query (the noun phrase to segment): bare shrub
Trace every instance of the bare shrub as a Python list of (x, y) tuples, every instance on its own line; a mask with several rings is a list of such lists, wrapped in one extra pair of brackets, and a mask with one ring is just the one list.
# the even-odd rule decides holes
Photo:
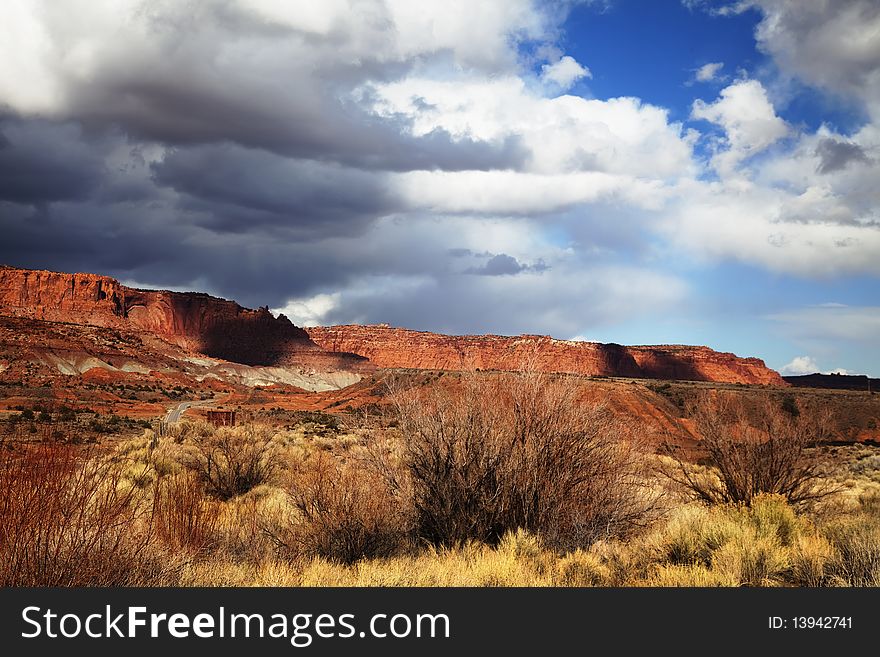
[(299, 522), (293, 524), (282, 539), (285, 544), (299, 553), (321, 556), (333, 561), (349, 564), (361, 559), (388, 556), (399, 551), (406, 541), (407, 531), (404, 513), (392, 497), (386, 482), (376, 470), (354, 461), (345, 461), (324, 452), (316, 452), (294, 472), (288, 493), (289, 499), (300, 515)]
[(208, 433), (194, 433), (189, 437), (194, 448), (184, 459), (184, 463), (199, 475), (208, 493), (222, 500), (228, 500), (245, 493), (259, 485), (269, 482), (279, 467), (279, 459), (273, 444), (273, 433), (272, 428), (254, 425), (231, 428), (224, 427)]
[(158, 537), (164, 544), (175, 550), (190, 553), (198, 553), (204, 551), (213, 540), (219, 513), (218, 503), (205, 498), (203, 483), (196, 473), (186, 471), (176, 475), (160, 477), (157, 484), (155, 515), (155, 530)]
[(801, 504), (822, 498), (835, 490), (825, 478), (826, 470), (823, 455), (814, 447), (830, 437), (828, 418), (802, 411), (796, 415), (766, 400), (749, 409), (741, 397), (720, 393), (716, 395), (705, 395), (689, 407), (689, 412), (701, 437), (711, 471), (707, 472), (696, 468), (668, 445), (666, 450), (675, 462), (675, 466), (664, 468), (665, 474), (705, 503), (750, 503), (760, 493), (782, 494), (791, 504)]
[(401, 442), (399, 449), (400, 470), (386, 469), (393, 490), (407, 490), (412, 499), (416, 536), (433, 544), (452, 545), (474, 539), (495, 545), (506, 532), (522, 528), (541, 535), (548, 544), (565, 549), (588, 545), (601, 537), (620, 534), (644, 521), (653, 501), (645, 485), (638, 446), (625, 426), (604, 407), (581, 402), (577, 387), (563, 377), (528, 371), (506, 375), (482, 376), (472, 373), (456, 383), (437, 383), (430, 387), (395, 391), (391, 399), (397, 413)]
[(170, 576), (168, 564), (163, 562), (152, 546), (150, 505), (139, 504), (136, 488), (123, 482), (118, 463), (103, 459), (82, 457), (72, 446), (42, 445), (29, 448), (20, 453), (4, 452), (0, 455), (0, 572), (0, 586), (137, 586), (167, 584)]

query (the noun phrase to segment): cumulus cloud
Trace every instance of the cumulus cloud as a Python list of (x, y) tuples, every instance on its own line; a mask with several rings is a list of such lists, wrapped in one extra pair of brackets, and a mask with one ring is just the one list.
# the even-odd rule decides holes
[(578, 63), (575, 59), (570, 56), (563, 56), (557, 61), (551, 64), (546, 64), (542, 66), (541, 78), (542, 82), (554, 84), (564, 91), (570, 88), (580, 79), (593, 77), (590, 70)]
[(694, 79), (698, 82), (709, 82), (716, 79), (720, 71), (724, 66), (723, 62), (711, 62), (698, 67), (694, 74)]
[(469, 139), (490, 143), (515, 138), (529, 153), (523, 166), (528, 172), (551, 174), (582, 171), (596, 171), (665, 180), (693, 172), (692, 151), (693, 135), (687, 132), (680, 123), (670, 122), (668, 110), (628, 97), (600, 100), (569, 96), (546, 98), (529, 89), (521, 77), (469, 78), (451, 81), (411, 76), (391, 83), (370, 85), (363, 93), (372, 101), (372, 111), (381, 118), (406, 117), (412, 135), (419, 137), (441, 130), (458, 140)]
[(719, 125), (725, 132), (725, 142), (714, 159), (715, 167), (724, 174), (730, 174), (741, 161), (762, 151), (783, 137), (788, 133), (788, 127), (784, 120), (778, 117), (762, 84), (756, 80), (742, 80), (732, 84), (722, 90), (718, 99), (712, 103), (707, 103), (700, 99), (694, 101), (691, 116), (695, 119), (702, 119)]
[(826, 371), (821, 371), (814, 358), (807, 356), (797, 356), (787, 364), (780, 368), (780, 372), (785, 375), (790, 375), (797, 376), (820, 373), (821, 374), (833, 374), (846, 375), (850, 373), (846, 368), (837, 368)]
[(876, 37), (880, 29), (880, 5), (873, 0), (837, 0), (830, 2), (823, 0), (754, 0), (748, 4), (759, 8), (764, 15), (756, 34), (759, 46), (773, 57), (774, 61), (787, 73), (817, 87), (861, 100), (876, 120), (880, 119), (880, 40)]
[(340, 293), (327, 294), (323, 293), (304, 298), (291, 300), (284, 306), (271, 311), (277, 316), (283, 314), (296, 325), (306, 327), (319, 326), (322, 319), (339, 306), (340, 298)]
[(781, 373), (792, 375), (803, 375), (817, 373), (819, 372), (819, 368), (814, 359), (809, 356), (798, 356), (785, 365), (780, 369)]

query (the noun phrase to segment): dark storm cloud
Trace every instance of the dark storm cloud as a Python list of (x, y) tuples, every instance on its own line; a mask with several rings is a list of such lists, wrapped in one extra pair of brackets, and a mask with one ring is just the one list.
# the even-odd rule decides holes
[(842, 141), (832, 138), (824, 138), (819, 141), (816, 150), (816, 155), (821, 159), (817, 168), (818, 172), (824, 174), (842, 170), (852, 163), (868, 163), (869, 159), (863, 149), (857, 144), (850, 142)]
[(322, 89), (302, 88), (303, 97), (318, 93), (317, 99), (273, 98), (261, 89), (232, 89), (225, 83), (220, 88), (206, 87), (203, 82), (170, 78), (146, 82), (140, 79), (104, 80), (78, 88), (72, 114), (86, 125), (117, 125), (135, 138), (175, 145), (195, 145), (231, 141), (246, 147), (262, 149), (292, 158), (313, 159), (361, 168), (400, 171), (419, 169), (464, 170), (485, 170), (521, 167), (529, 156), (519, 137), (508, 137), (496, 143), (453, 137), (441, 129), (418, 137), (409, 134), (410, 122), (402, 117), (379, 118), (352, 104), (343, 104), (336, 98), (321, 98)]
[[(350, 286), (367, 277), (443, 276), (449, 267), (445, 246), (406, 228), (419, 218), (394, 191), (394, 173), (416, 170), (516, 170), (531, 156), (518, 136), (488, 141), (453, 136), (440, 129), (415, 137), (410, 116), (373, 114), (375, 85), (404, 78), (418, 67), (445, 69), (458, 65), (483, 73), (499, 73), (505, 64), (483, 47), (471, 51), (486, 62), (462, 59), (444, 42), (435, 51), (399, 48), (383, 3), (359, 3), (333, 17), (333, 28), (321, 33), (290, 28), (257, 15), (240, 3), (220, 2), (119, 4), (126, 16), (118, 31), (105, 31), (112, 12), (83, 5), (83, 16), (76, 16), (74, 4), (48, 3), (33, 11), (45, 25), (54, 49), (44, 117), (0, 114), (0, 263), (68, 271), (93, 271), (144, 284), (207, 291), (252, 306), (280, 307), (292, 298)], [(351, 13), (374, 5), (378, 13), (351, 18)], [(406, 217), (378, 237), (374, 235), (396, 217)], [(28, 107), (0, 96), (0, 107)], [(416, 103), (424, 112), (432, 109), (423, 98)]]
[(102, 207), (86, 203), (64, 202), (54, 204), (44, 213), (25, 206), (0, 202), (0, 223), (5, 238), (0, 241), (0, 262), (17, 266), (65, 271), (91, 271), (145, 284), (204, 291), (235, 300), (250, 307), (283, 305), (291, 294), (304, 294), (317, 284), (341, 284), (364, 268), (375, 267), (378, 263), (366, 259), (347, 263), (345, 250), (326, 243), (316, 245), (297, 241), (273, 239), (257, 231), (246, 234), (222, 235), (199, 228), (191, 220), (161, 203), (123, 207)]
[(290, 298), (329, 286), (342, 285), (377, 272), (410, 274), (426, 270), (443, 270), (445, 257), (441, 246), (433, 256), (417, 236), (396, 244), (368, 246), (359, 238), (380, 215), (391, 214), (400, 206), (386, 186), (384, 174), (313, 161), (293, 160), (262, 151), (227, 144), (162, 150), (162, 146), (132, 143), (116, 132), (86, 133), (69, 124), (7, 119), (4, 123), (5, 146), (0, 147), (0, 164), (5, 175), (0, 183), (0, 262), (17, 266), (70, 271), (92, 271), (146, 284), (206, 291), (252, 306), (281, 306)]
[(57, 124), (45, 121), (24, 121), (9, 118), (0, 120), (0, 199), (21, 203), (40, 205), (53, 201), (84, 198), (98, 185), (102, 177), (103, 161), (97, 149), (81, 141), (79, 128), (70, 124)]
[[(360, 24), (318, 35), (268, 22), (230, 3), (210, 3), (185, 11), (176, 9), (160, 10), (146, 20), (153, 38), (150, 44), (117, 44), (95, 63), (89, 76), (65, 81), (65, 113), (88, 126), (118, 126), (135, 139), (175, 145), (193, 145), (229, 142), (294, 158), (327, 161), (360, 168), (402, 171), (417, 169), (467, 170), (521, 167), (529, 154), (516, 136), (492, 143), (465, 138), (455, 139), (441, 129), (419, 137), (412, 136), (410, 119), (402, 116), (380, 117), (371, 112), (374, 84), (402, 78), (416, 62), (389, 52), (387, 16), (369, 17), (373, 24)], [(422, 64), (450, 59), (448, 51), (420, 54)], [(372, 47), (360, 42), (374, 38)]]
[(287, 159), (270, 153), (225, 144), (176, 149), (152, 166), (155, 181), (187, 197), (181, 204), (187, 209), (200, 212), (208, 219), (199, 223), (215, 230), (241, 232), (266, 223), (288, 229), (304, 237), (349, 234), (364, 227), (370, 220), (399, 208), (389, 191), (383, 175), (319, 162)]

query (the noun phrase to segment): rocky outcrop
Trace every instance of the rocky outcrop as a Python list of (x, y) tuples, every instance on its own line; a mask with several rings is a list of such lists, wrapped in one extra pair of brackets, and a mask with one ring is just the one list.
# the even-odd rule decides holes
[(2, 267), (0, 271), (0, 314), (34, 319), (148, 332), (184, 349), (235, 362), (251, 365), (303, 365), (326, 369), (358, 366), (362, 359), (342, 354), (329, 354), (314, 343), (302, 329), (295, 326), (284, 316), (274, 317), (267, 308), (247, 309), (234, 302), (200, 293), (184, 293), (130, 288), (109, 277), (92, 274), (73, 274)]
[(529, 366), (540, 370), (599, 376), (613, 376), (761, 384), (786, 385), (780, 376), (757, 358), (742, 358), (703, 347), (672, 345), (630, 347), (612, 344), (558, 340), (545, 336), (449, 336), (390, 327), (386, 325), (318, 327), (302, 330), (282, 315), (275, 317), (267, 308), (247, 309), (234, 302), (200, 293), (185, 293), (130, 288), (109, 277), (92, 274), (72, 274), (0, 267), (0, 315), (146, 332), (176, 346), (216, 358), (253, 366), (277, 366), (292, 365), (326, 371), (364, 369), (370, 367), (459, 370), (463, 369), (514, 370)]
[(766, 367), (762, 360), (755, 358), (742, 358), (700, 346), (663, 345), (659, 346), (629, 346), (553, 339), (547, 336), (527, 335), (512, 337), (493, 335), (465, 336), (450, 336), (391, 327), (387, 325), (341, 326), (306, 328), (309, 338), (326, 350), (351, 352), (366, 357), (375, 365), (382, 368), (514, 370), (529, 366), (545, 371), (587, 375), (725, 382), (732, 383), (786, 385), (778, 373)]

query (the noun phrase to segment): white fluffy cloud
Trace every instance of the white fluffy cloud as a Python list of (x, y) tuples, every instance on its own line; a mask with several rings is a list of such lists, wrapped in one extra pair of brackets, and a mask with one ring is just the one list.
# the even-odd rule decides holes
[(564, 90), (570, 89), (572, 85), (580, 79), (593, 77), (589, 69), (579, 64), (575, 59), (570, 56), (564, 56), (554, 63), (542, 65), (541, 81), (553, 84)]
[(670, 193), (660, 182), (621, 175), (613, 175), (601, 172), (579, 172), (550, 175), (507, 171), (463, 171), (459, 172), (415, 171), (394, 176), (392, 185), (410, 207), (440, 213), (471, 213), (530, 216), (562, 211), (574, 206), (611, 199), (640, 208), (658, 209)]
[(373, 99), (373, 112), (383, 117), (404, 116), (410, 121), (412, 134), (420, 137), (442, 129), (456, 138), (495, 142), (513, 138), (524, 147), (528, 155), (526, 168), (531, 172), (549, 174), (583, 171), (596, 171), (657, 179), (675, 178), (693, 172), (692, 145), (694, 135), (687, 133), (679, 123), (670, 122), (667, 110), (627, 97), (599, 100), (570, 96), (546, 98), (529, 89), (521, 77), (508, 76), (489, 79), (471, 78), (449, 81), (420, 77), (409, 77), (393, 83), (373, 85), (360, 93)]
[(781, 368), (780, 373), (794, 375), (803, 375), (817, 373), (819, 372), (819, 367), (811, 356), (798, 356)]
[(713, 161), (716, 168), (723, 174), (728, 175), (732, 173), (737, 165), (747, 158), (765, 149), (783, 137), (788, 133), (788, 126), (776, 113), (761, 83), (756, 80), (743, 80), (734, 83), (722, 90), (719, 97), (715, 102), (708, 104), (699, 99), (694, 102), (692, 110), (692, 118), (706, 120), (722, 127), (725, 133), (725, 141)]
[(806, 356), (798, 356), (794, 358), (780, 369), (781, 374), (798, 376), (818, 373), (827, 374), (838, 374), (845, 375), (849, 373), (845, 368), (837, 368), (827, 371), (821, 371), (814, 357)]
[(277, 315), (283, 314), (296, 325), (305, 327), (318, 326), (323, 318), (339, 306), (340, 296), (339, 292), (330, 294), (322, 293), (303, 298), (292, 299), (283, 307), (271, 310)]

